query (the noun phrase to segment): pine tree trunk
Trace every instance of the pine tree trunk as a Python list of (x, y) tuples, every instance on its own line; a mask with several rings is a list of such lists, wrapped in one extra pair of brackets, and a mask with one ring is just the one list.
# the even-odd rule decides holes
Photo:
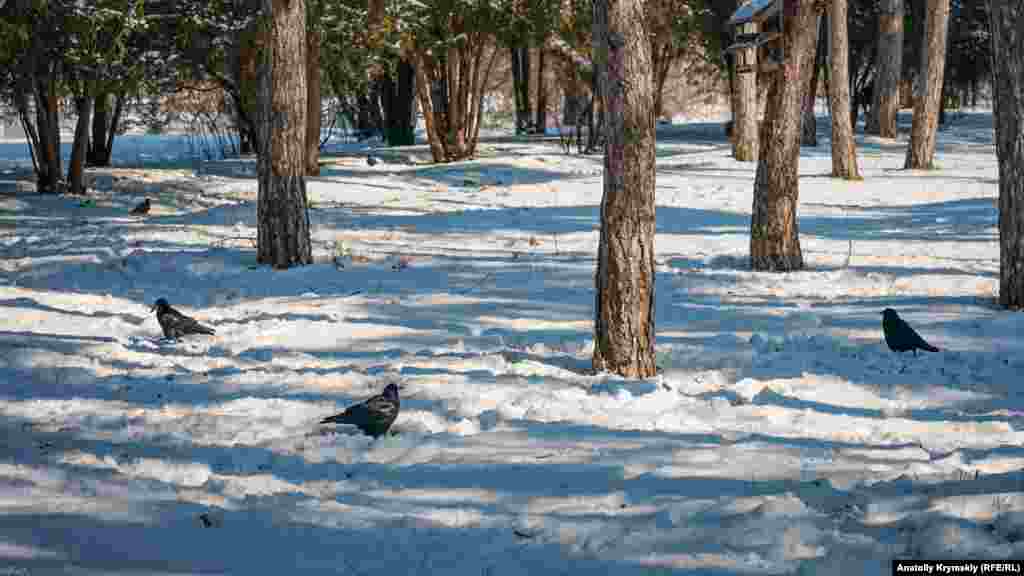
[(736, 79), (735, 111), (733, 129), (733, 157), (739, 161), (757, 161), (759, 153), (758, 136), (757, 64), (756, 59), (756, 52), (748, 48), (744, 48), (748, 53), (748, 61), (754, 61), (752, 68), (743, 70), (737, 69)]
[(655, 118), (661, 118), (664, 113), (664, 88), (673, 63), (672, 52), (673, 47), (671, 42), (659, 41), (657, 36), (652, 36), (650, 41), (652, 60), (652, 68), (654, 72), (654, 110)]
[(948, 91), (948, 83), (944, 81), (942, 91), (940, 96), (939, 103), (939, 116), (938, 125), (942, 126), (946, 124), (946, 109), (948, 98), (947, 89)]
[(69, 165), (68, 180), (69, 187), (68, 192), (72, 194), (85, 194), (86, 190), (83, 177), (85, 160), (88, 151), (89, 137), (91, 123), (93, 98), (88, 96), (76, 96), (75, 101), (76, 111), (78, 115)]
[(831, 59), (830, 67), (835, 89), (830, 96), (832, 124), (832, 176), (845, 179), (860, 179), (857, 165), (855, 144), (850, 112), (849, 73), (849, 56), (847, 18), (848, 0), (832, 0), (830, 17)]
[(1024, 2), (991, 2), (990, 17), (993, 45), (992, 52), (996, 56), (993, 68), (994, 116), (997, 155), (999, 163), (1000, 301), (1001, 306), (1014, 309), (1024, 308)]
[(545, 79), (545, 57), (544, 42), (540, 41), (538, 51), (537, 94), (536, 103), (537, 101), (536, 119), (534, 128), (537, 133), (542, 134), (546, 134), (547, 106), (547, 95)]
[(109, 150), (104, 150), (107, 139), (107, 131), (110, 124), (109, 110), (110, 94), (104, 92), (96, 95), (94, 98), (92, 124), (92, 133), (89, 144), (86, 160), (87, 166), (109, 166)]
[(56, 80), (47, 75), (38, 75), (34, 80), (34, 88), (36, 115), (36, 128), (39, 141), (38, 159), (37, 190), (41, 193), (62, 193), (63, 189), (60, 147), (60, 137), (58, 97), (56, 87)]
[(897, 138), (897, 115), (900, 108), (899, 93), (902, 68), (903, 44), (904, 5), (903, 0), (881, 0), (880, 5), (879, 25), (877, 49), (877, 74), (875, 79), (871, 111), (865, 131), (886, 138)]
[(462, 160), (474, 156), (480, 125), (485, 79), (489, 77), (499, 50), (487, 36), (479, 36), (474, 43), (449, 47), (443, 60), (436, 54), (421, 48), (414, 48), (410, 51), (416, 59), (416, 86), (420, 107), (423, 111), (431, 153), (435, 162), (446, 162)]
[(808, 44), (808, 53), (805, 57), (805, 70), (802, 75), (806, 80), (802, 102), (801, 140), (801, 146), (813, 147), (817, 146), (815, 106), (819, 69), (824, 63), (825, 49), (828, 41), (822, 30), (826, 19), (819, 15), (816, 20), (812, 34), (813, 39)]
[(530, 59), (528, 46), (518, 46), (510, 48), (512, 66), (513, 90), (515, 103), (516, 129), (516, 134), (523, 134), (529, 132), (530, 116), (531, 116), (529, 95), (530, 73)]
[(233, 97), (235, 119), (239, 134), (240, 146), (240, 154), (246, 155), (253, 153), (260, 154), (261, 139), (257, 117), (260, 111), (259, 93), (261, 80), (259, 77), (260, 59), (260, 51), (265, 49), (267, 43), (267, 31), (261, 29), (255, 30), (250, 28), (239, 33), (238, 37), (239, 49), (237, 77), (238, 87), (236, 92), (237, 96)]
[(645, 378), (655, 375), (654, 267), (655, 205), (655, 120), (653, 112), (653, 84), (648, 43), (644, 31), (643, 0), (595, 0), (593, 27), (596, 66), (605, 116), (604, 193), (601, 208), (601, 226), (596, 277), (594, 370), (611, 372), (630, 378)]
[(922, 48), (921, 70), (918, 74), (921, 78), (915, 98), (911, 138), (906, 157), (905, 169), (929, 169), (933, 167), (939, 111), (943, 86), (950, 4), (950, 0), (927, 0), (927, 14), (925, 20), (925, 44)]
[[(799, 196), (798, 171), (802, 90), (801, 73), (816, 16), (813, 0), (784, 0), (783, 8), (786, 25), (783, 39), (785, 56), (780, 70), (770, 74), (765, 117), (760, 130), (760, 152), (754, 188), (751, 227), (750, 255), (752, 269), (762, 271), (789, 271), (802, 269), (803, 263), (797, 219)], [(832, 80), (831, 85), (834, 91), (836, 82)]]
[(306, 110), (305, 158), (306, 170), (306, 175), (315, 176), (320, 175), (319, 155), (321, 124), (321, 91), (320, 68), (320, 32), (316, 26), (310, 26), (306, 36), (306, 79), (307, 83)]
[(435, 102), (434, 95), (435, 91), (431, 78), (426, 72), (427, 60), (421, 49), (413, 52), (414, 58), (414, 68), (416, 75), (415, 87), (421, 110), (423, 114), (428, 143), (432, 155), (432, 159), (435, 163), (446, 162), (445, 150), (442, 144), (446, 131), (444, 119), (444, 111), (439, 109), (439, 104)]
[(384, 75), (380, 82), (380, 87), (385, 129), (385, 140), (389, 146), (400, 146), (413, 145), (415, 141), (415, 104), (416, 100), (415, 85), (415, 71), (411, 62), (403, 58), (398, 63), (396, 80)]
[(260, 96), (262, 103), (259, 121), (261, 136), (259, 169), (257, 262), (281, 269), (312, 263), (309, 219), (307, 207), (305, 174), (306, 118), (307, 99), (306, 88), (306, 12), (304, 0), (264, 0), (264, 18), (270, 18), (270, 40), (264, 48), (265, 56), (260, 76)]

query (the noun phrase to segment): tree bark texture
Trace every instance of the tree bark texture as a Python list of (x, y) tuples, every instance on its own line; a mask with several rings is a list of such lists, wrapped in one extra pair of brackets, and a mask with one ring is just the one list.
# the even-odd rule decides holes
[(916, 88), (911, 137), (906, 157), (905, 169), (929, 169), (933, 167), (939, 111), (944, 80), (950, 0), (927, 0), (924, 37), (926, 42), (921, 51), (921, 68), (919, 74), (921, 80)]
[(259, 90), (262, 81), (259, 76), (259, 70), (262, 65), (259, 61), (261, 51), (265, 51), (268, 40), (268, 30), (251, 27), (238, 33), (239, 50), (236, 89), (228, 92), (232, 97), (240, 141), (240, 154), (260, 153), (261, 139), (258, 124), (261, 120), (256, 117), (260, 114)]
[(259, 121), (260, 131), (257, 258), (259, 262), (280, 269), (312, 263), (309, 220), (307, 207), (305, 174), (306, 120), (307, 97), (306, 90), (306, 11), (304, 0), (263, 0), (265, 24), (270, 26), (269, 41), (264, 48), (260, 95), (262, 102)]
[(534, 128), (537, 133), (542, 134), (546, 134), (547, 110), (547, 95), (545, 77), (545, 67), (546, 63), (545, 58), (546, 52), (543, 47), (544, 43), (543, 41), (539, 43), (538, 53), (537, 78), (537, 92), (536, 105), (537, 103), (536, 118)]
[(382, 76), (379, 83), (383, 115), (385, 139), (389, 146), (403, 146), (415, 144), (415, 109), (416, 99), (415, 84), (416, 80), (414, 66), (408, 59), (403, 59), (398, 62), (396, 78), (392, 79), (389, 75)]
[(744, 48), (748, 53), (749, 61), (753, 61), (753, 67), (742, 71), (737, 68), (735, 87), (736, 88), (733, 133), (733, 155), (736, 160), (751, 162), (757, 160), (759, 151), (758, 140), (758, 123), (757, 70), (756, 51), (752, 48)]
[(320, 67), (320, 46), (321, 36), (319, 30), (316, 26), (311, 26), (306, 33), (306, 81), (307, 85), (306, 106), (305, 162), (306, 166), (306, 175), (315, 176), (320, 175), (319, 155), (321, 124), (321, 90)]
[[(110, 166), (113, 142), (118, 132), (126, 98), (124, 90), (111, 94), (101, 94), (95, 97), (94, 104), (92, 126), (92, 137), (89, 143), (89, 149), (87, 157), (87, 166)], [(113, 111), (110, 110), (111, 98), (113, 102)]]
[(817, 14), (813, 0), (784, 0), (783, 6), (785, 22), (783, 41), (784, 58), (781, 69), (770, 74), (765, 117), (760, 130), (760, 152), (754, 186), (751, 229), (750, 254), (752, 269), (762, 271), (789, 271), (802, 269), (803, 263), (797, 219), (799, 194), (798, 164), (799, 160), (803, 61), (809, 53), (807, 49)]
[(816, 20), (812, 34), (812, 40), (808, 44), (808, 53), (805, 57), (805, 70), (801, 75), (806, 80), (802, 101), (801, 146), (813, 147), (817, 146), (815, 108), (818, 78), (820, 66), (824, 65), (825, 48), (827, 47), (827, 39), (822, 30), (826, 19), (819, 15)]
[(56, 80), (49, 75), (39, 75), (34, 78), (34, 89), (36, 117), (35, 126), (39, 144), (36, 152), (38, 156), (37, 190), (41, 193), (62, 193), (63, 189), (60, 144), (59, 110)]
[(429, 143), (434, 162), (450, 162), (472, 157), (475, 153), (480, 126), (485, 80), (489, 77), (499, 49), (491, 37), (480, 32), (467, 33), (467, 42), (449, 48), (443, 58), (420, 47), (413, 48), (412, 54), (415, 59), (416, 89), (424, 119)]
[(109, 151), (103, 150), (107, 139), (107, 130), (110, 123), (110, 111), (109, 107), (111, 95), (105, 92), (101, 92), (94, 97), (92, 124), (91, 128), (92, 132), (86, 160), (88, 166), (109, 166)]
[(531, 115), (530, 106), (530, 92), (529, 88), (530, 80), (530, 59), (528, 45), (510, 47), (513, 82), (513, 91), (515, 104), (516, 134), (528, 133)]
[(601, 225), (596, 276), (594, 369), (633, 378), (643, 378), (655, 375), (654, 267), (655, 205), (655, 120), (653, 108), (653, 84), (649, 47), (645, 34), (643, 0), (594, 0), (593, 36), (600, 89), (605, 117), (604, 189), (601, 210)]
[(858, 171), (851, 113), (850, 112), (848, 19), (848, 0), (831, 0), (830, 35), (832, 49), (830, 67), (834, 88), (830, 96), (832, 127), (832, 176), (845, 179), (860, 179)]
[(866, 132), (886, 138), (897, 138), (897, 115), (900, 108), (899, 93), (902, 69), (904, 12), (904, 0), (880, 0), (880, 7), (876, 65), (877, 71), (874, 86), (871, 112), (867, 123)]
[(651, 34), (650, 39), (650, 50), (654, 75), (654, 112), (656, 119), (663, 116), (664, 88), (669, 74), (674, 63), (678, 61), (683, 51), (676, 47), (671, 34)]
[(993, 47), (994, 119), (997, 155), (999, 166), (1000, 303), (1004, 307), (1015, 309), (1024, 308), (1024, 2), (992, 0), (989, 5)]
[(67, 181), (69, 185), (68, 191), (72, 194), (86, 194), (86, 189), (84, 182), (84, 170), (85, 160), (88, 150), (92, 113), (93, 98), (87, 95), (75, 96), (75, 105), (78, 116), (72, 147)]

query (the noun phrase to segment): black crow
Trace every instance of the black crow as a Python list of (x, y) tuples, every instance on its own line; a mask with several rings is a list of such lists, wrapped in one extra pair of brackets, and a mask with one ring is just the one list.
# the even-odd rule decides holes
[(897, 352), (913, 351), (916, 357), (917, 349), (938, 353), (939, 349), (927, 343), (918, 333), (899, 317), (896, 311), (887, 307), (883, 312), (883, 320), (882, 324), (885, 341), (891, 350)]
[(134, 207), (131, 211), (131, 215), (143, 215), (148, 214), (151, 206), (150, 198), (146, 198), (140, 203)]
[(211, 335), (215, 334), (214, 329), (204, 326), (192, 318), (181, 313), (170, 306), (166, 299), (160, 297), (154, 304), (151, 310), (156, 310), (157, 318), (166, 338), (177, 339), (190, 334), (204, 334)]
[(393, 383), (385, 387), (382, 394), (373, 396), (363, 402), (350, 406), (342, 413), (323, 419), (320, 424), (334, 423), (353, 425), (365, 434), (375, 438), (385, 434), (394, 422), (400, 410), (400, 404), (398, 387)]

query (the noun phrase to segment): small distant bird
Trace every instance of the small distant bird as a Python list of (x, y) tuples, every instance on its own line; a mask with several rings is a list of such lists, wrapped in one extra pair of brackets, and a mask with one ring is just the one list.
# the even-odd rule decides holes
[(375, 438), (384, 435), (395, 421), (400, 409), (399, 391), (397, 385), (391, 383), (386, 386), (382, 394), (373, 396), (363, 402), (350, 406), (342, 413), (323, 419), (320, 424), (334, 423), (353, 425), (365, 434)]
[(134, 207), (131, 211), (131, 215), (143, 215), (148, 214), (151, 206), (150, 198), (146, 198), (140, 203)]
[(917, 332), (898, 316), (897, 312), (889, 307), (882, 312), (883, 318), (882, 324), (885, 340), (889, 348), (893, 351), (898, 352), (913, 351), (915, 356), (918, 349), (937, 353), (939, 349), (927, 343)]
[(204, 326), (191, 317), (185, 315), (171, 307), (165, 298), (159, 298), (150, 310), (156, 310), (157, 319), (166, 338), (177, 339), (190, 334), (200, 334), (215, 335), (214, 329)]

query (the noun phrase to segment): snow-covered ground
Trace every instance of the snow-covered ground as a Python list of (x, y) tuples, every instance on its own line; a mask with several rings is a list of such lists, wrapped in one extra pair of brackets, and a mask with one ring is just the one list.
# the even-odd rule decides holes
[[(905, 143), (863, 136), (859, 150), (863, 183), (832, 180), (827, 133), (816, 148), (801, 151), (800, 231), (808, 270), (789, 274), (753, 273), (746, 262), (754, 164), (733, 162), (718, 123), (658, 127), (657, 339), (662, 375), (642, 382), (589, 373), (601, 158), (562, 155), (557, 140), (489, 139), (477, 160), (441, 166), (427, 164), (425, 147), (371, 150), (381, 162), (369, 167), (366, 148), (350, 148), (308, 181), (317, 264), (278, 272), (255, 266), (255, 184), (251, 159), (211, 163), (200, 177), (188, 169), (118, 169), (96, 172), (92, 200), (31, 194), (8, 167), (0, 176), (0, 574), (641, 574), (888, 574), (891, 557), (1024, 557), (1024, 431), (1024, 316), (998, 310), (997, 175), (989, 113), (959, 116), (939, 134), (938, 172), (902, 171)], [(322, 432), (316, 422), (399, 381), (403, 406), (391, 436), (378, 439)], [(942, 353), (897, 356), (882, 343), (880, 311), (893, 306)], [(217, 329), (217, 336), (165, 342), (149, 307), (158, 296)], [(149, 218), (129, 217), (128, 210), (146, 194), (155, 201)]]

